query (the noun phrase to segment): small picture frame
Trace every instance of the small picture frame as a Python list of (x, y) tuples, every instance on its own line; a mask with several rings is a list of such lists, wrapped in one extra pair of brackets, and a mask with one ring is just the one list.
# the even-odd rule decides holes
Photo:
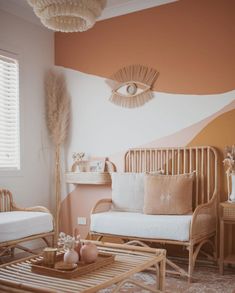
[(94, 158), (89, 161), (89, 171), (92, 172), (104, 172), (105, 168), (105, 160), (107, 159), (103, 158)]

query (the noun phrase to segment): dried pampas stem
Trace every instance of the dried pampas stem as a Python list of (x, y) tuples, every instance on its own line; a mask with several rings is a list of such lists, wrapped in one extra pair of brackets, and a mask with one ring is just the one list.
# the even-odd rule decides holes
[[(115, 104), (120, 106), (129, 108), (133, 108), (141, 106), (153, 98), (152, 91), (151, 93), (151, 88), (153, 84), (156, 80), (158, 76), (158, 71), (152, 68), (142, 65), (137, 64), (128, 66), (122, 68), (112, 75), (111, 79), (108, 83), (112, 88), (112, 96), (110, 97), (110, 101)], [(117, 91), (124, 85), (127, 85), (127, 96)], [(143, 91), (138, 93), (137, 88), (141, 89)], [(130, 87), (132, 87), (132, 91), (130, 91)]]
[(46, 93), (46, 113), (47, 125), (49, 133), (55, 146), (55, 197), (56, 201), (55, 224), (55, 235), (56, 239), (58, 238), (59, 228), (59, 219), (61, 200), (61, 175), (60, 156), (61, 146), (64, 142), (66, 138), (68, 131), (69, 124), (70, 104), (70, 96), (67, 91), (65, 79), (63, 74), (58, 72), (54, 70), (50, 70), (47, 75), (45, 83)]

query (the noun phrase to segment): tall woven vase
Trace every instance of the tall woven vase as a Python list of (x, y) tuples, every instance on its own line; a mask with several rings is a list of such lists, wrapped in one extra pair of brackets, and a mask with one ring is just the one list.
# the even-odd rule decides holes
[(229, 199), (230, 201), (235, 203), (235, 171), (234, 171), (230, 174), (231, 178), (231, 193), (229, 197)]
[(55, 196), (55, 239), (58, 239), (59, 231), (59, 223), (61, 204), (61, 158), (60, 154), (61, 152), (61, 148), (66, 138), (68, 130), (69, 123), (70, 109), (70, 97), (67, 91), (65, 79), (63, 74), (54, 70), (50, 70), (47, 75), (45, 84), (46, 86), (46, 112), (47, 124), (48, 130), (55, 148), (55, 174), (54, 172), (55, 182), (54, 188)]

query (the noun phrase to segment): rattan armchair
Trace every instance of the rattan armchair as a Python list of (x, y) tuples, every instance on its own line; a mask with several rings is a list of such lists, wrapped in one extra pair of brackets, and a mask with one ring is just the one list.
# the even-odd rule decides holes
[[(28, 252), (33, 253), (32, 250), (21, 245), (20, 243), (37, 239), (41, 239), (49, 246), (54, 245), (54, 219), (52, 215), (48, 209), (42, 206), (37, 206), (25, 208), (20, 208), (14, 203), (12, 194), (9, 190), (5, 189), (0, 189), (0, 236), (0, 257), (4, 255), (7, 251), (8, 252), (14, 253), (14, 248), (18, 248)], [(38, 219), (42, 219), (41, 222), (41, 228), (37, 227)], [(16, 236), (20, 227), (22, 237)], [(18, 219), (23, 219), (22, 225)], [(27, 230), (27, 225), (29, 225), (29, 230)], [(47, 238), (50, 237), (51, 241)], [(15, 234), (12, 231), (14, 230)]]

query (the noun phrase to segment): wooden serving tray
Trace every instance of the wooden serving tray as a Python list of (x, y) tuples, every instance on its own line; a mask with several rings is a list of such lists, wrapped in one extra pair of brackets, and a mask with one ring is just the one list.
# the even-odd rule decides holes
[[(53, 268), (46, 267), (43, 263), (43, 259), (38, 261), (37, 261), (31, 265), (31, 270), (32, 272), (45, 275), (55, 277), (67, 279), (72, 279), (91, 272), (92, 271), (113, 263), (115, 259), (115, 255), (107, 253), (99, 252), (97, 260), (94, 263), (88, 264), (83, 263), (85, 262), (79, 261), (76, 268), (70, 270), (66, 270)], [(60, 264), (63, 262), (63, 258), (64, 254), (63, 253), (56, 256), (56, 264)]]

